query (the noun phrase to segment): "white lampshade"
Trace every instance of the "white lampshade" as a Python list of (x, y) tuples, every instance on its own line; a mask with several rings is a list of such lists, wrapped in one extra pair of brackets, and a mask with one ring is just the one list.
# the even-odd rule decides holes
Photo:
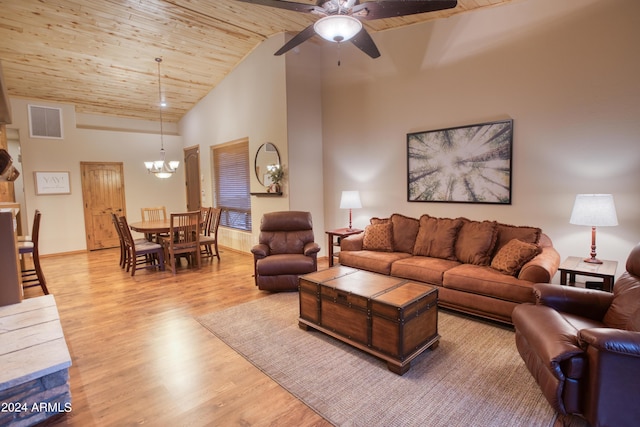
[(618, 223), (613, 196), (610, 194), (577, 194), (569, 222), (575, 225), (580, 225), (596, 227), (603, 226), (616, 226)]
[(334, 42), (339, 42), (346, 41), (354, 37), (362, 28), (362, 23), (357, 19), (351, 16), (345, 15), (332, 15), (319, 19), (314, 25), (314, 29), (316, 33), (326, 40)]
[(362, 207), (360, 199), (359, 191), (342, 191), (340, 206), (341, 209), (353, 209)]

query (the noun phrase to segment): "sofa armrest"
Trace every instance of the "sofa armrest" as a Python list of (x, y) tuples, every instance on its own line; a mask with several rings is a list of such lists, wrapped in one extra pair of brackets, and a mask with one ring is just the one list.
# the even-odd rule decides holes
[(585, 348), (587, 345), (595, 347), (600, 351), (604, 351), (612, 353), (617, 353), (622, 355), (640, 357), (640, 332), (608, 328), (595, 328), (591, 329), (584, 329), (580, 331), (578, 336), (580, 345)]
[(544, 305), (552, 308), (558, 311), (572, 314), (598, 321), (602, 321), (613, 299), (613, 294), (601, 291), (544, 283), (537, 283), (533, 285), (533, 289), (537, 305)]
[(320, 246), (315, 242), (310, 242), (304, 245), (303, 252), (305, 256), (311, 256), (318, 253), (320, 250)]
[(341, 251), (357, 251), (362, 250), (363, 244), (364, 233), (359, 233), (359, 234), (347, 236), (348, 237), (341, 238), (340, 243), (340, 247)]
[(255, 259), (261, 259), (269, 255), (270, 251), (269, 247), (265, 244), (257, 244), (250, 250), (253, 254)]
[(560, 256), (556, 249), (552, 246), (542, 246), (542, 252), (522, 267), (518, 275), (519, 279), (525, 280), (536, 283), (549, 283), (556, 273), (560, 264)]

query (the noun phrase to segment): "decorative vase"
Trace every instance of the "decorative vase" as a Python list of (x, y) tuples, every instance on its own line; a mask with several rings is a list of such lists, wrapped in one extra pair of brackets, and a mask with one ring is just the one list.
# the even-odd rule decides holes
[(267, 188), (267, 192), (270, 193), (279, 193), (281, 190), (280, 184), (278, 183), (273, 183)]

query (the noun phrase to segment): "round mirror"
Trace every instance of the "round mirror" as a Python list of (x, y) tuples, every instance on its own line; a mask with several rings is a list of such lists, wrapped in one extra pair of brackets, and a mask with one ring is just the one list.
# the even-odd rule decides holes
[(271, 184), (269, 175), (268, 174), (268, 166), (273, 165), (280, 165), (280, 159), (278, 151), (274, 144), (268, 142), (260, 146), (256, 154), (255, 161), (255, 171), (257, 179), (262, 185), (267, 186)]

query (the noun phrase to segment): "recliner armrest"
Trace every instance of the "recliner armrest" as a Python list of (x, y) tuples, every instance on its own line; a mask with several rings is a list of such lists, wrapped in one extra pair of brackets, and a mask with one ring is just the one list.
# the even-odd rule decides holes
[(609, 328), (594, 328), (592, 329), (584, 329), (579, 332), (578, 336), (580, 345), (585, 349), (588, 345), (596, 347), (598, 350), (603, 351), (617, 353), (624, 355), (640, 357), (640, 332)]
[(303, 251), (303, 252), (305, 256), (310, 256), (314, 254), (317, 254), (320, 250), (320, 246), (315, 242), (310, 242), (306, 244), (305, 245)]
[(270, 251), (269, 247), (265, 244), (256, 244), (251, 250), (251, 251), (254, 255), (254, 257), (259, 259), (267, 256), (270, 255)]
[(572, 314), (601, 322), (613, 299), (613, 294), (595, 290), (544, 283), (537, 283), (533, 285), (533, 289), (537, 305), (544, 305), (552, 308), (558, 311)]

